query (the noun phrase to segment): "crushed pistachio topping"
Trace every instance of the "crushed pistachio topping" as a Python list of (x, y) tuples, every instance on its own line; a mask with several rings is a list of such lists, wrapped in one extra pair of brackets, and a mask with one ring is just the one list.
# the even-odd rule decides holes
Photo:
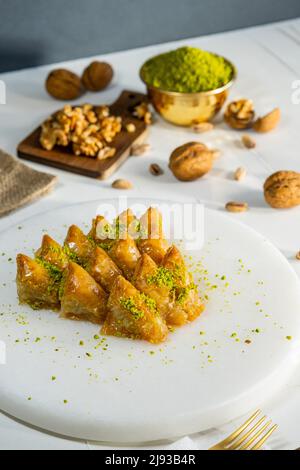
[(183, 279), (183, 270), (180, 266), (176, 266), (174, 270), (169, 269), (164, 267), (159, 267), (156, 272), (156, 273), (148, 277), (147, 282), (149, 285), (154, 284), (160, 287), (168, 287), (171, 291), (179, 287), (179, 281)]
[(49, 286), (49, 294), (53, 290), (57, 289), (60, 284), (61, 281), (63, 276), (63, 273), (61, 269), (47, 261), (37, 256), (36, 260), (39, 264), (45, 268), (49, 274), (53, 282), (51, 286)]
[(179, 304), (184, 304), (188, 298), (191, 291), (196, 290), (197, 288), (196, 284), (192, 283), (191, 284), (183, 288), (180, 288), (177, 298), (178, 299), (176, 299)]
[(174, 276), (173, 272), (168, 269), (163, 267), (159, 267), (156, 272), (156, 273), (148, 277), (147, 282), (149, 284), (154, 284), (160, 287), (166, 286), (173, 290), (174, 286)]
[(143, 293), (141, 293), (140, 296), (141, 299), (147, 306), (152, 312), (157, 312), (157, 305), (155, 301), (155, 300)]
[(78, 264), (80, 264), (80, 260), (77, 254), (72, 250), (71, 249), (68, 245), (65, 245), (63, 248), (63, 250), (65, 254), (68, 258), (69, 260), (74, 262)]
[(134, 298), (132, 297), (128, 297), (130, 298), (121, 298), (120, 301), (121, 306), (131, 313), (133, 317), (137, 320), (143, 318), (144, 316), (144, 312), (137, 306)]
[(103, 249), (104, 251), (109, 252), (112, 247), (114, 243), (114, 240), (108, 240), (104, 241), (97, 241), (96, 243), (98, 247)]

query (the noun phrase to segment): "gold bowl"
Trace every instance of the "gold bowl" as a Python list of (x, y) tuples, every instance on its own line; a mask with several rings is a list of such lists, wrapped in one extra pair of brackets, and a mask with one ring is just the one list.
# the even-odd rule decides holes
[(225, 59), (232, 68), (233, 74), (232, 80), (222, 87), (210, 91), (194, 93), (187, 93), (167, 91), (157, 88), (148, 84), (143, 76), (143, 66), (140, 71), (140, 77), (147, 87), (148, 95), (151, 102), (157, 112), (167, 121), (180, 126), (190, 126), (197, 123), (206, 122), (212, 120), (222, 108), (229, 94), (230, 89), (233, 85), (237, 76), (237, 72), (236, 68), (229, 60)]

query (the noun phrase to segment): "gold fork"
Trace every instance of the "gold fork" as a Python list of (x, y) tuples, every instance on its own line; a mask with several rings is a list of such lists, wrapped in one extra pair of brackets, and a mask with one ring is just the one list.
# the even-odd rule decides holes
[[(275, 425), (271, 426), (272, 422), (271, 420), (266, 423), (265, 422), (268, 417), (264, 416), (256, 421), (256, 420), (262, 412), (258, 409), (246, 422), (228, 437), (208, 450), (259, 450), (267, 440), (279, 426)], [(252, 427), (249, 426), (253, 423)]]

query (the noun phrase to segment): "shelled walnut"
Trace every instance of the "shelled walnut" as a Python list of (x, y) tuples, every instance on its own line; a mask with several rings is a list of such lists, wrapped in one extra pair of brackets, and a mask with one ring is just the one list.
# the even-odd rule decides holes
[(111, 116), (108, 106), (103, 106), (95, 107), (89, 104), (78, 107), (65, 106), (64, 109), (52, 116), (43, 124), (40, 138), (40, 142), (43, 148), (47, 150), (51, 150), (57, 145), (66, 147), (71, 145), (76, 156), (81, 156), (96, 157), (100, 159), (112, 158), (115, 154), (115, 149), (109, 145), (117, 134), (121, 132), (122, 128), (122, 117)]
[(246, 129), (251, 127), (254, 121), (255, 115), (254, 106), (252, 101), (247, 99), (242, 99), (233, 102), (228, 105), (224, 116), (225, 120), (228, 125), (234, 129)]
[(292, 171), (279, 171), (270, 176), (266, 181), (264, 185), (264, 193), (266, 201), (270, 206), (277, 209), (284, 208), (291, 208), (300, 205), (300, 173)]
[(212, 169), (215, 151), (209, 149), (205, 144), (198, 142), (190, 142), (174, 150), (170, 158), (170, 162), (169, 166), (175, 177), (182, 181), (192, 181), (202, 177)]
[(145, 122), (145, 124), (150, 125), (151, 125), (153, 121), (153, 117), (148, 103), (146, 102), (142, 102), (134, 108), (133, 115), (139, 119)]
[(64, 69), (58, 69), (52, 71), (48, 76), (46, 82), (46, 88), (49, 94), (53, 97), (59, 100), (63, 100), (67, 101), (79, 98), (84, 92), (81, 82), (80, 78), (74, 73), (68, 70)]

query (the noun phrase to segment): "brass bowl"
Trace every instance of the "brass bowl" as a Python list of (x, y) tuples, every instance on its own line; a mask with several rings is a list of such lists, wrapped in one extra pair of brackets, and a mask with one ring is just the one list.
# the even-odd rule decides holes
[(167, 121), (180, 126), (190, 126), (196, 123), (206, 122), (212, 120), (222, 108), (237, 77), (237, 71), (235, 66), (229, 61), (225, 59), (231, 65), (233, 72), (233, 76), (230, 82), (220, 88), (210, 91), (194, 93), (186, 93), (166, 91), (147, 84), (143, 76), (143, 66), (140, 71), (140, 77), (147, 87), (148, 95), (151, 102), (157, 112)]

